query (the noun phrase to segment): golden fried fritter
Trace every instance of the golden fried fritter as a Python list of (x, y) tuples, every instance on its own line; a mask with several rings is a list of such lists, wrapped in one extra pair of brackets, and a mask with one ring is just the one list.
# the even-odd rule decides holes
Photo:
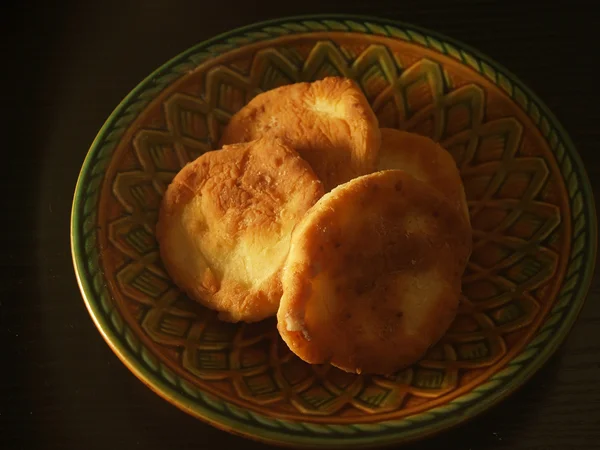
[(258, 95), (243, 108), (233, 116), (221, 139), (221, 144), (228, 144), (249, 141), (265, 135), (282, 137), (311, 165), (317, 176), (322, 180), (326, 191), (355, 177), (373, 172), (376, 167), (380, 142), (380, 135), (377, 119), (360, 89), (351, 79), (330, 77), (313, 83), (300, 83), (280, 87)]
[(288, 251), (292, 230), (310, 207), (324, 194), (322, 185), (308, 164), (292, 149), (278, 140), (264, 138), (252, 142), (224, 147), (222, 150), (205, 153), (180, 171), (166, 191), (160, 210), (157, 233), (163, 263), (176, 284), (193, 298), (208, 307), (221, 312), (220, 318), (229, 321), (257, 321), (275, 314), (281, 297), (281, 269)]
[(338, 187), (321, 198), (310, 210), (294, 231), (289, 254), (282, 274), (283, 294), (277, 315), (279, 332), (292, 351), (308, 363), (330, 363), (346, 371), (389, 374), (414, 362), (445, 333), (455, 315), (461, 289), (461, 277), (471, 250), (471, 230), (463, 215), (451, 206), (445, 197), (429, 185), (399, 170), (388, 170), (360, 177)]
[(438, 144), (429, 138), (416, 134), (389, 128), (381, 128), (381, 138), (382, 138), (379, 156), (378, 170), (397, 169), (404, 170), (414, 177), (429, 184), (445, 195), (456, 208), (462, 211), (469, 221), (469, 213), (462, 180), (454, 160), (450, 154)]

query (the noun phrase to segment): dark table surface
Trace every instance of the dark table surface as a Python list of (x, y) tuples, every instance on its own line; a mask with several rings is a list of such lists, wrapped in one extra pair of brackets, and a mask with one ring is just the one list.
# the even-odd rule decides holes
[[(9, 99), (3, 106), (2, 153), (5, 164), (2, 174), (0, 269), (0, 449), (165, 449), (234, 447), (263, 449), (264, 445), (230, 436), (184, 414), (152, 393), (119, 362), (96, 330), (82, 302), (72, 268), (69, 238), (69, 220), (73, 190), (81, 163), (97, 131), (119, 101), (152, 70), (187, 47), (223, 31), (252, 22), (289, 15), (322, 12), (349, 12), (398, 19), (433, 29), (476, 47), (513, 71), (543, 99), (572, 136), (586, 166), (598, 204), (600, 197), (600, 122), (598, 84), (597, 16), (586, 3), (573, 1), (555, 7), (549, 2), (443, 1), (345, 1), (343, 8), (328, 0), (278, 1), (276, 8), (247, 2), (218, 1), (182, 3), (168, 0), (122, 1), (114, 2), (60, 2), (3, 9), (3, 88)], [(598, 267), (587, 302), (569, 337), (544, 368), (513, 396), (467, 425), (405, 448), (412, 449), (600, 449), (600, 275)]]

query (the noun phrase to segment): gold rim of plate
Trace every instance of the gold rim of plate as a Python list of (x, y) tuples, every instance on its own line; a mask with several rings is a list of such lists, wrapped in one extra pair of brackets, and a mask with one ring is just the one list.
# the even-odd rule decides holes
[[(71, 224), (71, 246), (76, 275), (86, 306), (102, 336), (127, 367), (152, 390), (184, 411), (226, 431), (274, 444), (323, 448), (337, 446), (364, 447), (405, 442), (433, 434), (476, 416), (513, 392), (538, 370), (566, 337), (583, 304), (593, 274), (597, 244), (597, 225), (592, 191), (585, 170), (571, 140), (546, 106), (510, 72), (470, 47), (433, 32), (399, 22), (363, 16), (321, 15), (284, 18), (242, 27), (196, 45), (163, 65), (132, 90), (106, 121), (87, 154), (74, 195)], [(164, 278), (152, 234), (156, 205), (166, 184), (181, 165), (213, 147), (228, 117), (259, 91), (295, 81), (307, 81), (335, 74), (353, 78), (361, 85), (383, 126), (398, 127), (430, 136), (442, 143), (454, 155), (465, 182), (475, 233), (474, 258), (462, 284), (466, 297), (455, 328), (418, 364), (389, 379), (344, 374), (319, 366), (302, 369), (270, 331), (244, 325), (219, 327), (209, 312), (195, 312)], [(289, 378), (303, 370), (307, 372), (300, 381)]]

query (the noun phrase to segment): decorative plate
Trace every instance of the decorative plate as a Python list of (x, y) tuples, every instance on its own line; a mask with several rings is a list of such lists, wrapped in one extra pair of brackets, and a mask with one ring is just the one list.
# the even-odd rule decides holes
[[(480, 53), (446, 37), (410, 25), (372, 18), (333, 15), (281, 19), (241, 28), (195, 46), (162, 66), (133, 90), (114, 111), (100, 131), (85, 160), (76, 189), (72, 218), (72, 250), (77, 275), (88, 310), (107, 342), (125, 364), (158, 394), (187, 412), (225, 430), (272, 443), (316, 447), (360, 447), (404, 442), (445, 429), (484, 411), (520, 386), (544, 363), (568, 333), (584, 301), (595, 261), (597, 227), (590, 184), (573, 144), (546, 106), (510, 73)], [(187, 162), (212, 149), (232, 114), (262, 91), (293, 82), (316, 80), (332, 74), (356, 79), (370, 101), (382, 127), (397, 127), (434, 138), (454, 156), (464, 180), (474, 231), (474, 251), (463, 281), (464, 300), (449, 332), (419, 363), (390, 377), (350, 375), (328, 366), (310, 366), (297, 359), (280, 339), (272, 319), (253, 325), (220, 323), (215, 314), (187, 298), (172, 283), (161, 265), (154, 233), (160, 199), (172, 177)]]

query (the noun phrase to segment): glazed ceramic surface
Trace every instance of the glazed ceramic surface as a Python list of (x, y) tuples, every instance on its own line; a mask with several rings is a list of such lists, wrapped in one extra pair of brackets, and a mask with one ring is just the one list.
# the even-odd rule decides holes
[[(92, 146), (81, 173), (73, 205), (72, 242), (76, 270), (87, 307), (102, 334), (124, 363), (157, 393), (184, 410), (223, 429), (273, 443), (312, 446), (366, 446), (407, 441), (447, 428), (479, 413), (518, 387), (545, 361), (567, 333), (581, 307), (593, 268), (597, 228), (589, 184), (575, 149), (555, 119), (532, 93), (502, 68), (475, 51), (438, 35), (406, 25), (382, 20), (340, 16), (281, 19), (237, 30), (196, 46), (167, 63), (134, 89), (107, 121)], [(315, 80), (332, 75), (350, 77), (359, 83), (383, 127), (393, 127), (425, 135), (441, 143), (455, 158), (464, 181), (474, 232), (474, 250), (462, 283), (464, 295), (458, 315), (445, 337), (418, 363), (390, 377), (348, 374), (328, 366), (309, 366), (294, 356), (278, 336), (273, 319), (252, 325), (225, 323), (181, 293), (168, 277), (161, 263), (154, 233), (161, 198), (169, 182), (183, 165), (215, 147), (230, 117), (258, 93), (289, 83)]]

